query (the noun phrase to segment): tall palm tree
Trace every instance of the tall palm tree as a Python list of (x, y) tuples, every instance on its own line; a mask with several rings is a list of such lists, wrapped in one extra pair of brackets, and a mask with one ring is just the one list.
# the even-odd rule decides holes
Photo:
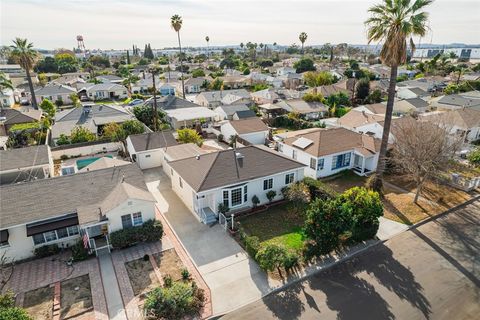
[(181, 71), (182, 91), (183, 97), (185, 100), (185, 89), (184, 85), (183, 68), (183, 59), (181, 46), (180, 31), (183, 21), (180, 15), (173, 15), (171, 18), (171, 26), (177, 33), (179, 47), (180, 57)]
[(368, 43), (381, 41), (383, 44), (380, 54), (380, 58), (383, 63), (391, 68), (385, 119), (381, 145), (377, 170), (376, 189), (381, 189), (382, 185), (381, 179), (385, 169), (387, 148), (392, 116), (398, 66), (406, 62), (407, 58), (407, 39), (409, 39), (412, 51), (415, 47), (411, 36), (417, 36), (424, 37), (427, 31), (428, 13), (422, 10), (434, 0), (416, 0), (412, 2), (409, 0), (382, 0), (381, 3), (370, 7), (368, 11), (372, 16), (365, 21), (367, 31)]
[(207, 43), (207, 59), (209, 59), (209, 40), (210, 40), (209, 36), (206, 36), (205, 39)]
[(303, 32), (301, 32), (299, 36), (299, 39), (302, 45), (302, 54), (304, 54), (304, 44), (308, 37), (307, 33)]
[(29, 43), (26, 39), (17, 38), (12, 42), (15, 44), (11, 46), (12, 51), (12, 55), (17, 62), (26, 72), (28, 82), (31, 95), (31, 100), (32, 106), (36, 109), (38, 109), (33, 85), (30, 73), (30, 70), (32, 70), (36, 60), (38, 57), (38, 52), (33, 49), (33, 43)]

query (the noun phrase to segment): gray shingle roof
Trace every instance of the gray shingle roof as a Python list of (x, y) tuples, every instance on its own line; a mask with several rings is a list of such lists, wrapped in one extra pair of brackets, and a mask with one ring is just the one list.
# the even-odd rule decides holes
[[(159, 109), (168, 110), (184, 108), (200, 107), (199, 105), (184, 99), (175, 96), (169, 95), (167, 96), (161, 97), (157, 97), (157, 106)], [(152, 106), (153, 104), (153, 98), (146, 101), (144, 105)]]
[(49, 163), (49, 157), (48, 146), (42, 145), (38, 146), (32, 146), (23, 148), (6, 150), (0, 150), (0, 171), (4, 171), (11, 170), (19, 168), (28, 168), (34, 166), (39, 166), (44, 165)]
[(51, 84), (53, 85), (48, 85), (35, 91), (36, 96), (47, 96), (63, 94), (67, 94), (76, 93), (76, 89), (73, 88), (68, 86), (63, 85)]
[(451, 105), (463, 107), (470, 107), (480, 105), (480, 99), (477, 99), (467, 98), (463, 96), (457, 94), (454, 94), (450, 95), (446, 95), (437, 101), (439, 103)]
[(238, 96), (244, 98), (250, 98), (250, 95), (247, 90), (243, 89), (233, 89), (235, 90), (211, 91), (199, 93), (209, 102), (220, 101), (227, 95), (230, 94)]
[(245, 110), (241, 111), (238, 111), (235, 113), (239, 119), (245, 119), (249, 118), (256, 117), (256, 115), (254, 111), (250, 110)]
[(164, 131), (160, 132), (154, 132), (141, 134), (131, 135), (129, 137), (136, 152), (156, 149), (163, 148), (170, 146), (174, 146), (178, 144), (171, 131)]
[(227, 116), (231, 116), (237, 112), (241, 111), (245, 111), (250, 110), (248, 106), (244, 104), (233, 104), (229, 105), (223, 105), (218, 107), (224, 111)]
[[(272, 151), (256, 146), (250, 146), (235, 150), (231, 149), (202, 155), (198, 158), (194, 157), (170, 162), (170, 166), (197, 192), (208, 190), (224, 186), (242, 182), (304, 167), (304, 165), (300, 163), (282, 156)], [(243, 157), (237, 160), (235, 152), (239, 152)]]
[(37, 110), (31, 109), (23, 112), (15, 109), (5, 109), (1, 108), (0, 111), (0, 117), (5, 117), (6, 119), (2, 122), (6, 125), (10, 125), (22, 123), (26, 123), (38, 121), (41, 119), (42, 114), (41, 110)]
[(105, 200), (123, 179), (127, 183), (133, 186), (147, 191), (142, 172), (135, 163), (123, 166), (70, 175), (15, 184), (0, 186), (0, 207), (2, 215), (0, 222), (0, 229), (6, 228), (76, 212), (80, 208), (90, 207), (98, 209)]

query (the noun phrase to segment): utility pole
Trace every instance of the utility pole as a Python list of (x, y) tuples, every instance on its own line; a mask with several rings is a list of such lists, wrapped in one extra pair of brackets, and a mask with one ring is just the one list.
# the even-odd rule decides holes
[(153, 108), (154, 120), (153, 131), (156, 132), (157, 130), (158, 116), (157, 107), (156, 92), (155, 73), (155, 69), (152, 68), (151, 71), (152, 75), (153, 91)]

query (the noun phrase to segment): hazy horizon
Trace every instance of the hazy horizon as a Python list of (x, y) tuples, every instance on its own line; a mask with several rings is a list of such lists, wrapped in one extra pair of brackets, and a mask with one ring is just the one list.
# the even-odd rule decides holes
[[(48, 49), (76, 47), (76, 35), (83, 35), (86, 47), (90, 49), (129, 49), (134, 43), (142, 50), (145, 43), (150, 43), (152, 48), (177, 47), (177, 36), (170, 26), (170, 18), (174, 13), (183, 16), (183, 24), (181, 32), (182, 45), (186, 47), (206, 46), (205, 36), (210, 36), (210, 46), (237, 45), (241, 42), (271, 43), (276, 42), (280, 45), (299, 44), (298, 34), (303, 31), (308, 33), (307, 45), (318, 45), (329, 42), (334, 43), (366, 44), (365, 28), (363, 23), (368, 16), (367, 9), (378, 1), (351, 0), (347, 1), (284, 1), (262, 0), (258, 1), (244, 0), (225, 1), (171, 0), (138, 0), (134, 2), (123, 0), (105, 0), (100, 2), (91, 0), (2, 0), (0, 4), (1, 24), (0, 43), (8, 46), (15, 37), (27, 38), (37, 48)], [(468, 1), (436, 0), (427, 10), (430, 14), (430, 33), (419, 43), (424, 44), (436, 43), (441, 44), (459, 43), (479, 44), (480, 20), (477, 16), (480, 11), (480, 1)], [(420, 39), (414, 39), (417, 45)]]

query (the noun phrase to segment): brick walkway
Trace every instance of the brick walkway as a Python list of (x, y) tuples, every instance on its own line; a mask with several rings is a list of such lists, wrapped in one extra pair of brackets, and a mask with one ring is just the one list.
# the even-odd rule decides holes
[(97, 258), (91, 258), (85, 261), (74, 263), (72, 267), (67, 266), (65, 262), (70, 256), (69, 252), (45, 258), (37, 259), (16, 265), (12, 276), (6, 287), (12, 289), (14, 293), (19, 294), (17, 301), (19, 305), (23, 305), (23, 297), (25, 292), (56, 283), (68, 279), (77, 277), (82, 275), (89, 274), (91, 286), (93, 304), (95, 312), (95, 319), (108, 320), (108, 314), (100, 274), (98, 262)]
[(176, 236), (174, 232), (168, 222), (156, 206), (156, 219), (161, 221), (163, 225), (165, 234), (171, 241), (176, 251), (186, 268), (190, 271), (191, 275), (195, 278), (195, 282), (197, 283), (198, 287), (203, 289), (205, 294), (206, 299), (204, 308), (202, 309), (201, 318), (206, 319), (210, 317), (213, 313), (210, 289), (199, 272), (197, 268), (192, 261), (191, 257), (188, 254), (182, 244)]
[(173, 246), (169, 238), (164, 236), (161, 242), (142, 244), (126, 249), (112, 252), (112, 259), (120, 290), (128, 319), (131, 320), (143, 319), (142, 313), (139, 307), (139, 298), (134, 296), (133, 290), (125, 267), (125, 262), (135, 260), (141, 258), (147, 254), (151, 255), (166, 250), (173, 248)]

